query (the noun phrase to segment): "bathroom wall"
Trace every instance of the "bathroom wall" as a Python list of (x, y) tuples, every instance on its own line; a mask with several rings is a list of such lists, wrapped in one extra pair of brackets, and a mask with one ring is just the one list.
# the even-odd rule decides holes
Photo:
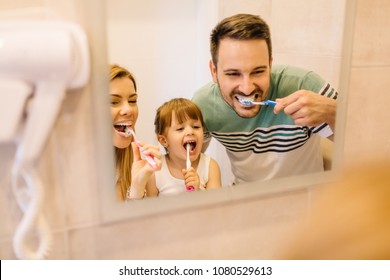
[(352, 65), (350, 73), (350, 84), (348, 100), (348, 111), (346, 128), (345, 151), (344, 159), (347, 163), (351, 164), (358, 159), (363, 160), (367, 157), (390, 157), (390, 123), (389, 121), (390, 113), (387, 105), (390, 100), (390, 95), (387, 93), (390, 85), (390, 33), (385, 31), (390, 24), (390, 18), (388, 17), (390, 10), (390, 2), (383, 0), (375, 0), (370, 2), (359, 0), (357, 6), (356, 23), (353, 43), (352, 60)]
[[(81, 93), (67, 96), (65, 106), (39, 164), (46, 187), (46, 197), (44, 210), (53, 231), (54, 242), (48, 258), (53, 259), (266, 259), (277, 258), (280, 245), (297, 223), (308, 213), (310, 201), (320, 195), (315, 187), (263, 197), (259, 197), (200, 209), (194, 209), (105, 224), (100, 224), (95, 162), (98, 158), (95, 142), (93, 121), (96, 116), (92, 114), (93, 93), (99, 86), (104, 87), (104, 83), (98, 81), (97, 74), (104, 74), (104, 65), (94, 62), (93, 78), (89, 87)], [(390, 116), (389, 110), (385, 107), (390, 101), (388, 93), (390, 68), (390, 37), (382, 29), (389, 24), (390, 3), (385, 0), (359, 1), (357, 3), (357, 12), (352, 59), (353, 63), (350, 72), (350, 90), (348, 98), (348, 116), (346, 125), (345, 154), (346, 164), (360, 155), (384, 154), (390, 155), (390, 127), (387, 121)], [(274, 28), (286, 31), (275, 37), (276, 43), (275, 58), (280, 56), (292, 63), (304, 61), (315, 67), (317, 61), (329, 59), (334, 60), (329, 68), (319, 70), (337, 85), (337, 76), (332, 70), (340, 59), (340, 53), (327, 50), (326, 41), (333, 40), (333, 33), (320, 32), (323, 27), (335, 21), (341, 25), (340, 19), (331, 18), (330, 4), (322, 4), (317, 11), (316, 5), (300, 5), (297, 1), (252, 1), (252, 5), (266, 9), (267, 18)], [(0, 2), (0, 12), (12, 8), (28, 7), (34, 5), (49, 6), (69, 18), (80, 22), (86, 29), (92, 41), (92, 54), (96, 59), (100, 51), (105, 51), (104, 42), (97, 40), (96, 30), (104, 27), (99, 25), (97, 18), (104, 18), (104, 10), (99, 10), (99, 1), (25, 1)], [(15, 146), (11, 144), (0, 146), (1, 167), (0, 172), (0, 213), (2, 220), (0, 227), (0, 259), (15, 259), (12, 247), (12, 236), (21, 216), (10, 189), (10, 167)], [(306, 29), (316, 29), (314, 37), (306, 38), (304, 30), (294, 27), (293, 22), (302, 21), (304, 17), (293, 16), (302, 13), (302, 8), (306, 17), (315, 17), (319, 13), (324, 21), (317, 26), (306, 25)], [(319, 43), (329, 55), (310, 60), (309, 44)], [(287, 36), (302, 36), (302, 40), (291, 46)], [(221, 17), (229, 13), (229, 5), (222, 6)], [(323, 1), (336, 5), (339, 1)], [(287, 56), (288, 51), (296, 57)], [(94, 10), (87, 7), (94, 4)], [(308, 48), (299, 54), (301, 48)]]

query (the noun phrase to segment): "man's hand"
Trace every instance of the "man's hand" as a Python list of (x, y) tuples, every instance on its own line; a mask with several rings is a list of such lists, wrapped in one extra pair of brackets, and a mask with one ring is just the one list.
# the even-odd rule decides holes
[(308, 126), (317, 126), (323, 123), (327, 123), (331, 128), (334, 131), (336, 112), (336, 100), (322, 96), (319, 94), (306, 90), (299, 90), (286, 97), (274, 100), (278, 103), (274, 106), (274, 113), (277, 114), (283, 111), (292, 118), (297, 125)]

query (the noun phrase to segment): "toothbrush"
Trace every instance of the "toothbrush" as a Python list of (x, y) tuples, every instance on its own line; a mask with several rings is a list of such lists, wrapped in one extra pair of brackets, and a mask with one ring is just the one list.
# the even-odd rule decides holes
[[(125, 131), (127, 134), (131, 134), (133, 137), (135, 142), (139, 148), (142, 153), (141, 147), (142, 148), (139, 141), (136, 136), (135, 132), (131, 128), (125, 127)], [(156, 171), (157, 165), (153, 157), (153, 156), (143, 153), (145, 156), (145, 158), (149, 165)]]
[(190, 154), (191, 145), (188, 142), (186, 145), (187, 158), (186, 156), (186, 169), (189, 169), (191, 167)]
[(265, 100), (261, 102), (255, 102), (245, 98), (239, 97), (238, 96), (238, 100), (241, 104), (246, 105), (262, 105), (275, 106), (277, 102), (269, 100)]
[[(190, 154), (191, 145), (188, 142), (186, 145), (186, 150), (187, 154), (186, 159), (186, 168), (187, 170), (191, 167)], [(189, 191), (193, 191), (195, 188), (192, 186), (186, 186), (186, 190)]]

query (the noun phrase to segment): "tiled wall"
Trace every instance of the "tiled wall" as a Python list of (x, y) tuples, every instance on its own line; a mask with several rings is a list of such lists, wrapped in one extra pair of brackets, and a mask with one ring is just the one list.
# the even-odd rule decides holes
[[(289, 232), (290, 227), (296, 224), (307, 212), (311, 190), (303, 190), (283, 193), (275, 196), (261, 197), (199, 209), (146, 217), (108, 224), (100, 224), (96, 182), (94, 178), (96, 156), (93, 143), (92, 110), (85, 110), (93, 101), (93, 90), (105, 84), (96, 80), (81, 94), (68, 96), (66, 102), (73, 111), (61, 117), (40, 163), (40, 171), (51, 171), (45, 179), (49, 186), (46, 191), (45, 212), (53, 231), (54, 243), (48, 259), (204, 259), (247, 259), (276, 258), (280, 242)], [(389, 155), (390, 126), (387, 121), (390, 116), (386, 106), (390, 98), (386, 91), (389, 87), (390, 38), (383, 30), (389, 23), (390, 4), (385, 0), (373, 0), (369, 2), (358, 0), (349, 96), (348, 101), (348, 114), (344, 156), (348, 160), (359, 154), (381, 153)], [(0, 215), (2, 219), (0, 227), (0, 259), (15, 259), (12, 249), (12, 235), (21, 216), (10, 189), (10, 163), (15, 147), (11, 145), (1, 146), (0, 151), (1, 160), (0, 179)], [(68, 16), (83, 23), (89, 33), (98, 28), (91, 26), (94, 21), (85, 14), (95, 14), (86, 7), (94, 4), (87, 1), (35, 1), (35, 5), (45, 3), (68, 11)], [(276, 12), (290, 11), (282, 17), (293, 23), (294, 9), (301, 10), (303, 6), (289, 1), (259, 1), (272, 11), (269, 18), (276, 18)], [(0, 10), (28, 6), (29, 1), (14, 1), (10, 3), (0, 3)], [(305, 4), (308, 16), (327, 13), (328, 9), (324, 6), (318, 8)], [(318, 31), (318, 38), (312, 38), (312, 43), (332, 39), (332, 33), (324, 34)], [(104, 75), (104, 65), (95, 64), (94, 71)], [(105, 50), (104, 42), (94, 40), (92, 43)], [(302, 40), (298, 48), (306, 47), (307, 40)], [(324, 25), (332, 21), (324, 15)], [(79, 5), (77, 12), (72, 12), (75, 4)], [(336, 5), (340, 1), (325, 1)], [(72, 138), (66, 137), (67, 133), (72, 133)]]
[(346, 129), (345, 161), (350, 163), (361, 157), (381, 156), (390, 158), (390, 112), (387, 105), (390, 101), (390, 96), (388, 92), (390, 85), (390, 33), (385, 31), (390, 24), (389, 11), (390, 13), (390, 2), (383, 0), (374, 0), (371, 2), (360, 0), (357, 6), (356, 22), (353, 47), (349, 94), (348, 99), (348, 111)]

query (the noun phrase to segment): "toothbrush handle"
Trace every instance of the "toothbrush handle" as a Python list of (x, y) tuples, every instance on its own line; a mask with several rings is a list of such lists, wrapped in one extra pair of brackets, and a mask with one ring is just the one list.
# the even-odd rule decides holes
[[(157, 163), (155, 161), (154, 157), (150, 155), (146, 154), (143, 152), (142, 151), (143, 155), (144, 153), (145, 159), (151, 167), (155, 170), (157, 169)], [(132, 134), (133, 137), (135, 142), (140, 150), (140, 152), (142, 147), (141, 147), (140, 143), (137, 138), (134, 131), (131, 129), (127, 129), (126, 127), (126, 133)]]
[[(143, 155), (144, 153), (145, 159), (151, 167), (155, 170), (156, 170), (157, 166), (157, 162), (156, 164), (154, 157), (150, 155), (146, 154), (143, 152), (142, 151)], [(136, 139), (136, 143), (138, 147), (140, 150), (141, 152), (141, 146), (137, 140)]]
[(143, 154), (145, 155), (145, 159), (151, 167), (155, 170), (157, 167), (157, 165), (154, 159), (155, 158), (150, 155)]
[(186, 168), (187, 170), (191, 167), (190, 154), (189, 156), (190, 151), (189, 149), (191, 148), (189, 147), (187, 143), (186, 150)]
[(264, 103), (269, 106), (273, 106), (273, 108), (276, 104), (276, 102), (274, 101), (269, 100), (265, 100)]

